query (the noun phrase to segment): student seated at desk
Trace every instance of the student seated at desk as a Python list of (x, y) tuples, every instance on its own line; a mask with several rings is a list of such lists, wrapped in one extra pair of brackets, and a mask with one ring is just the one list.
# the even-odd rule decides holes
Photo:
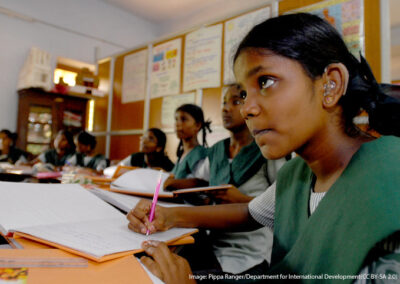
[[(180, 141), (177, 151), (178, 160), (172, 171), (174, 175), (175, 179), (182, 179), (190, 177), (196, 177), (196, 172), (203, 162), (207, 155), (207, 146), (206, 137), (207, 131), (211, 132), (210, 127), (211, 121), (204, 121), (204, 115), (202, 110), (199, 106), (192, 104), (184, 104), (177, 108), (175, 112), (175, 128), (176, 134)], [(198, 134), (201, 130), (202, 134), (202, 144), (201, 146), (198, 140)], [(173, 181), (168, 182), (172, 188), (173, 186)]]
[(144, 168), (159, 168), (169, 172), (173, 169), (174, 165), (172, 161), (168, 157), (165, 153), (166, 137), (165, 133), (161, 130), (157, 128), (150, 128), (141, 138), (141, 146), (142, 152), (134, 153), (122, 160), (118, 165), (129, 166)]
[(12, 164), (23, 164), (28, 162), (29, 156), (30, 154), (16, 147), (15, 145), (17, 138), (17, 133), (13, 133), (6, 129), (4, 129), (0, 131), (0, 162), (8, 162)]
[(72, 157), (68, 158), (66, 164), (69, 166), (77, 166), (92, 169), (98, 172), (102, 172), (109, 164), (109, 162), (107, 158), (101, 154), (94, 155), (94, 151), (96, 147), (97, 142), (95, 136), (92, 135), (85, 131), (81, 131), (75, 138), (75, 143), (77, 151)]
[[(240, 44), (234, 58), (234, 69), (236, 78), (246, 92), (243, 96), (245, 100), (241, 111), (265, 158), (278, 159), (293, 151), (299, 155), (284, 165), (278, 175), (276, 185), (248, 203), (184, 208), (156, 208), (155, 219), (149, 225), (148, 218), (151, 203), (143, 200), (128, 216), (130, 228), (138, 232), (145, 233), (147, 228), (152, 232), (165, 230), (174, 227), (198, 227), (219, 229), (223, 231), (252, 229), (266, 226), (274, 229), (274, 240), (271, 267), (266, 273), (272, 275), (355, 276), (341, 279), (341, 283), (362, 283), (372, 275), (382, 275), (387, 283), (397, 283), (400, 276), (400, 166), (400, 138), (389, 135), (400, 135), (400, 102), (382, 92), (364, 58), (359, 61), (350, 53), (338, 32), (328, 23), (315, 15), (300, 13), (272, 18), (254, 27)], [(170, 252), (165, 244), (152, 241), (143, 244), (150, 257), (141, 258), (144, 264), (167, 283), (192, 283), (190, 267), (184, 259)], [(384, 136), (376, 139), (360, 131), (352, 120), (363, 109), (368, 112), (370, 126)]]
[[(208, 156), (198, 171), (196, 179), (175, 180), (174, 186), (187, 185), (192, 182), (196, 186), (200, 183), (198, 179), (206, 181), (211, 185), (232, 184), (238, 188), (211, 192), (213, 200), (217, 203), (246, 203), (265, 191), (270, 184), (267, 178), (267, 163), (256, 144), (240, 112), (243, 101), (240, 94), (241, 90), (239, 86), (235, 84), (229, 87), (223, 98), (222, 117), (223, 125), (230, 133), (230, 137), (219, 142), (208, 149)], [(268, 265), (272, 246), (272, 231), (266, 228), (262, 228), (251, 232), (230, 233), (219, 231), (212, 231), (208, 237), (211, 243), (213, 253), (218, 261), (215, 269), (235, 274), (242, 273), (250, 273)], [(269, 178), (274, 181), (275, 176)], [(206, 262), (211, 264), (211, 260)], [(210, 201), (206, 198), (205, 202)]]
[(39, 162), (52, 165), (52, 166), (59, 167), (65, 165), (67, 159), (71, 157), (75, 152), (75, 146), (72, 133), (66, 130), (60, 130), (57, 134), (54, 140), (54, 148), (46, 151), (39, 155), (32, 163), (39, 163)]

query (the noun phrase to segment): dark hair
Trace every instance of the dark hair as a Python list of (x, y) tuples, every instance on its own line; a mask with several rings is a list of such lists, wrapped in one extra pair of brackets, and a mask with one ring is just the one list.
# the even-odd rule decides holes
[(90, 149), (95, 149), (97, 142), (96, 137), (92, 135), (85, 131), (81, 131), (78, 135), (77, 139), (79, 143), (86, 145), (88, 145), (92, 148)]
[[(206, 131), (211, 132), (211, 127), (210, 129), (211, 121), (206, 121), (204, 120), (204, 116), (202, 108), (196, 105), (192, 104), (184, 104), (177, 108), (175, 112), (181, 111), (187, 113), (193, 117), (196, 122), (201, 124), (202, 138), (202, 145), (204, 146), (208, 146), (206, 140)], [(183, 152), (183, 144), (182, 139), (180, 142), (177, 151), (177, 155), (179, 159), (182, 156)]]
[(150, 131), (151, 131), (157, 139), (157, 146), (162, 148), (163, 149), (159, 152), (163, 154), (164, 154), (166, 143), (166, 136), (164, 132), (158, 128), (151, 128), (147, 130)]
[(14, 133), (7, 129), (2, 129), (0, 132), (5, 134), (6, 136), (12, 140), (12, 146), (14, 146), (18, 137), (18, 134), (16, 133)]
[(75, 146), (74, 142), (73, 135), (70, 131), (64, 129), (57, 131), (57, 136), (60, 135), (64, 135), (64, 136), (68, 142), (69, 146), (68, 148), (68, 152), (74, 152), (75, 150)]
[(363, 108), (369, 115), (369, 122), (371, 127), (382, 134), (388, 135), (392, 134), (400, 136), (400, 101), (386, 95), (376, 81), (365, 59), (360, 54), (361, 60), (359, 61), (351, 54), (337, 30), (326, 21), (315, 15), (304, 13), (297, 13), (271, 18), (254, 27), (241, 42), (234, 56), (234, 62), (244, 49), (267, 49), (275, 54), (295, 60), (300, 63), (308, 75), (313, 80), (322, 75), (326, 67), (332, 63), (343, 63), (349, 71), (349, 82), (346, 92), (339, 101), (343, 109), (345, 129), (346, 133), (351, 136), (356, 135), (360, 131), (353, 125), (353, 119)]

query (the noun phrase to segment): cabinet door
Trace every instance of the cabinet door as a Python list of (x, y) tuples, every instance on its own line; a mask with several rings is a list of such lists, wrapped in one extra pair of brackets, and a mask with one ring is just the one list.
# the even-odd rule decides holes
[(53, 131), (52, 128), (53, 121), (52, 120), (52, 107), (46, 106), (31, 104), (29, 108), (27, 127), (26, 146), (26, 150), (31, 153), (35, 155), (39, 154), (45, 150), (49, 149), (52, 138)]

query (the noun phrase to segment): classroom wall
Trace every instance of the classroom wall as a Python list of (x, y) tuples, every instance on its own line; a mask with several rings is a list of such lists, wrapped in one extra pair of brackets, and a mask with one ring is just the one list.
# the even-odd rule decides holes
[(270, 2), (267, 0), (230, 0), (228, 6), (226, 1), (220, 0), (215, 0), (210, 6), (206, 7), (202, 10), (197, 12), (194, 14), (187, 14), (184, 18), (176, 19), (176, 18), (168, 22), (164, 23), (162, 29), (159, 31), (164, 35), (172, 34), (183, 31), (206, 24), (214, 23), (231, 17), (239, 14), (265, 6)]
[[(18, 76), (31, 47), (35, 46), (52, 54), (54, 67), (58, 56), (95, 64), (95, 46), (99, 51), (98, 57), (102, 58), (128, 49), (143, 43), (151, 41), (160, 36), (159, 27), (149, 22), (104, 2), (95, 0), (70, 0), (66, 1), (58, 0), (19, 0), (17, 1), (1, 1), (0, 9), (7, 9), (29, 17), (34, 20), (33, 22), (11, 17), (0, 13), (0, 36), (1, 40), (0, 51), (0, 129), (5, 128), (16, 130), (18, 100), (16, 91)], [(57, 27), (49, 25), (49, 23), (56, 23)], [(101, 39), (110, 39), (106, 42)], [(66, 30), (58, 28), (63, 26)]]
[[(122, 67), (121, 63), (126, 54), (134, 52), (139, 50), (131, 50), (117, 56), (115, 62), (115, 66), (112, 126), (111, 131), (141, 131), (143, 126), (143, 113), (141, 109), (144, 107), (143, 101), (126, 104), (121, 104)], [(370, 0), (365, 2), (364, 6), (365, 12), (365, 49), (366, 57), (378, 79), (380, 78), (380, 59), (379, 0)], [(216, 16), (216, 8), (209, 9), (210, 15), (206, 15), (201, 12), (197, 15), (188, 17), (186, 21), (179, 19), (165, 28), (172, 36), (162, 36), (160, 40), (151, 42), (155, 45), (177, 37), (181, 37), (184, 45), (184, 35), (193, 28), (193, 25), (199, 27), (198, 20), (204, 24), (215, 24), (227, 20), (232, 17), (249, 11), (248, 7), (241, 6), (238, 2), (233, 2), (237, 5), (231, 10), (225, 10), (227, 16), (213, 22), (209, 20)], [(206, 88), (202, 90), (202, 105), (205, 115), (205, 119), (212, 119), (212, 125), (219, 130), (213, 133), (215, 137), (220, 139), (226, 137), (226, 133), (221, 132), (222, 127), (221, 114), (221, 100), (222, 86), (215, 88)], [(175, 151), (178, 144), (178, 140), (173, 132), (173, 126), (169, 125), (162, 125), (161, 120), (161, 114), (162, 98), (150, 99), (149, 114), (149, 127), (157, 127), (167, 130), (167, 135), (168, 139), (166, 149), (172, 160), (176, 159)], [(139, 151), (139, 145), (138, 141), (140, 133), (123, 136), (127, 143), (121, 143), (121, 139), (115, 134), (111, 134), (110, 155), (110, 159), (120, 159), (133, 152)], [(279, 2), (279, 9), (277, 13), (282, 14), (301, 7), (321, 2), (323, 0), (283, 0)], [(234, 15), (230, 12), (237, 8), (242, 10)], [(122, 118), (130, 120), (129, 125)], [(181, 72), (181, 83), (183, 78), (183, 72)], [(257, 5), (256, 0), (252, 4)], [(265, 7), (269, 2), (265, 1)]]

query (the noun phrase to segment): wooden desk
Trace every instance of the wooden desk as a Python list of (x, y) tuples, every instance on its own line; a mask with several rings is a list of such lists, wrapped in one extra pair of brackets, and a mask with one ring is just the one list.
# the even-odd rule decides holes
[[(88, 260), (88, 267), (27, 267), (27, 283), (32, 284), (54, 284), (89, 283), (120, 284), (136, 283), (143, 284), (152, 283), (148, 275), (134, 256), (130, 255), (113, 260), (100, 263)], [(31, 258), (42, 258), (56, 257), (63, 259), (79, 259), (79, 257), (64, 251), (26, 240), (17, 239), (26, 249), (0, 250), (0, 258), (25, 256)]]

